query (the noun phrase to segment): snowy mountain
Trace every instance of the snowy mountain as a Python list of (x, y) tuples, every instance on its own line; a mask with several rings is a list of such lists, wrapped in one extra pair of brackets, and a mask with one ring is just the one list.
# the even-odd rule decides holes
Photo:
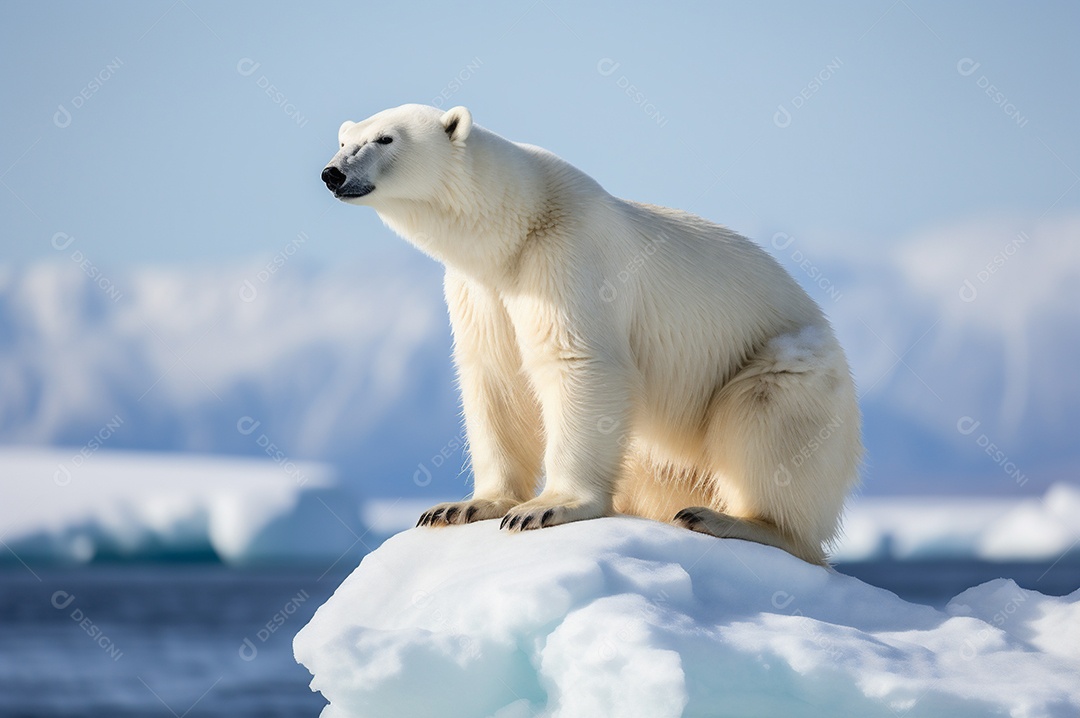
[(823, 264), (842, 267), (837, 281), (844, 289), (844, 298), (828, 309), (850, 356), (862, 394), (868, 455), (867, 488), (880, 480), (894, 489), (920, 493), (948, 491), (960, 480), (965, 489), (1001, 495), (1041, 489), (1056, 480), (1077, 481), (1080, 467), (1080, 384), (1073, 370), (1080, 361), (1080, 215), (1032, 222), (1005, 218), (952, 225), (912, 236), (879, 255), (860, 249), (853, 241), (820, 252)]
[[(89, 264), (60, 238), (57, 263), (0, 267), (0, 444), (206, 452), (330, 462), (345, 480), (369, 496), (462, 495), (467, 487), (440, 267), (401, 242), (384, 241), (349, 266), (312, 267), (287, 252), (235, 267), (112, 269)], [(848, 349), (862, 396), (867, 453), (866, 493), (1040, 493), (1057, 480), (1076, 481), (1080, 459), (1080, 383), (1073, 378), (1080, 348), (1080, 216), (1027, 222), (1010, 219), (962, 223), (883, 245), (777, 234), (759, 239), (822, 304)]]
[[(324, 270), (290, 264), (287, 271), (267, 275), (265, 263), (221, 269), (145, 269), (111, 274), (110, 281), (123, 294), (116, 302), (73, 264), (52, 264), (0, 271), (0, 435), (4, 444), (61, 446), (235, 454), (275, 459), (318, 460), (335, 464), (344, 481), (380, 493), (410, 493), (421, 489), (413, 479), (422, 459), (437, 454), (459, 434), (457, 399), (449, 360), (450, 340), (438, 266), (404, 248), (363, 266)], [(444, 466), (418, 479), (425, 486), (437, 481), (443, 493), (463, 490), (460, 454), (452, 471)]]

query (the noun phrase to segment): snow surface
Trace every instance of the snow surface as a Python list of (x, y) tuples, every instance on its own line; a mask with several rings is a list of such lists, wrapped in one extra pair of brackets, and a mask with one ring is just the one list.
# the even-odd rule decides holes
[(663, 718), (670, 716), (951, 716), (1076, 716), (1080, 708), (1080, 592), (1061, 598), (1047, 597), (999, 579), (961, 593), (943, 611), (904, 602), (892, 593), (802, 562), (775, 549), (739, 541), (722, 541), (662, 524), (631, 518), (611, 518), (516, 534), (498, 531), (496, 520), (447, 529), (415, 529), (399, 534), (368, 555), (294, 639), (295, 658), (313, 673), (312, 687), (330, 701), (321, 718), (436, 715), (455, 717), (604, 716)]
[(71, 449), (0, 449), (0, 482), (3, 486), (3, 499), (0, 503), (0, 538), (5, 548), (2, 560), (84, 563), (99, 557), (156, 559), (213, 553), (230, 564), (324, 560), (331, 562), (362, 543), (355, 496), (339, 488), (333, 471), (326, 466), (310, 463), (291, 463), (190, 455), (98, 451), (85, 455)]

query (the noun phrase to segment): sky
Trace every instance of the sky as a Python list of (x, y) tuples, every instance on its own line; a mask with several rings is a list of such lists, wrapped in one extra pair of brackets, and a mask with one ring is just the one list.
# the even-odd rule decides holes
[(938, 223), (1000, 211), (1035, 217), (1080, 206), (1080, 136), (1076, 131), (1080, 59), (1074, 43), (1080, 8), (1072, 3), (1006, 4), (912, 1), (851, 3), (691, 3), (676, 10), (658, 3), (418, 3), (388, 7), (361, 3), (263, 4), (167, 0), (163, 2), (9, 3), (0, 32), (0, 46), (9, 71), (1, 79), (5, 134), (0, 150), (0, 245), (5, 259), (23, 262), (54, 257), (53, 236), (64, 231), (97, 265), (206, 263), (272, 252), (303, 230), (311, 239), (304, 252), (314, 261), (341, 261), (396, 241), (372, 213), (346, 211), (328, 196), (317, 175), (335, 149), (337, 125), (406, 102), (469, 106), (477, 123), (513, 139), (547, 147), (588, 172), (618, 196), (688, 209), (761, 240), (780, 230), (825, 241), (877, 248)]
[[(340, 446), (351, 445), (350, 403), (372, 401), (379, 384), (356, 357), (423, 357), (402, 376), (422, 384), (394, 416), (366, 439), (373, 447), (409, 434), (394, 470), (404, 476), (459, 435), (436, 272), (366, 210), (342, 205), (327, 193), (318, 174), (336, 150), (339, 124), (406, 102), (468, 106), (476, 122), (509, 138), (546, 147), (587, 172), (615, 195), (692, 211), (755, 239), (782, 262), (824, 307), (848, 351), (863, 398), (871, 486), (934, 490), (941, 476), (968, 475), (967, 491), (1014, 463), (1034, 475), (1029, 491), (1077, 474), (1080, 389), (1070, 372), (1080, 355), (1080, 191), (1079, 4), (892, 1), (852, 3), (578, 3), (543, 0), (522, 3), (268, 4), (167, 0), (163, 2), (7, 3), (0, 29), (2, 136), (0, 156), (0, 443), (82, 443), (119, 410), (127, 418), (125, 447), (255, 451), (230, 429), (252, 393), (280, 436), (311, 436), (337, 419)], [(115, 279), (116, 303), (35, 266), (71, 267), (76, 256), (84, 274)], [(285, 251), (291, 259), (275, 285), (259, 283), (260, 301), (249, 307), (234, 288)], [(245, 331), (267, 361), (260, 391), (251, 389), (257, 358), (232, 345)], [(334, 405), (291, 434), (299, 406)], [(303, 457), (354, 462), (358, 454), (309, 450)], [(311, 399), (320, 372), (351, 387), (328, 384), (320, 400)], [(178, 355), (198, 367), (184, 385)], [(344, 307), (360, 307), (375, 320), (346, 316)], [(147, 410), (151, 390), (171, 398)], [(981, 442), (1007, 447), (1002, 461)], [(326, 311), (316, 322), (304, 313), (309, 306)], [(251, 320), (261, 305), (279, 313)]]

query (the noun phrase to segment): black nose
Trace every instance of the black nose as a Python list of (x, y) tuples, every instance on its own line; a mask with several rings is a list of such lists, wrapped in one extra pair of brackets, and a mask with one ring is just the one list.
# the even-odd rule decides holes
[(321, 174), (321, 178), (329, 190), (336, 191), (344, 184), (347, 178), (343, 172), (334, 167), (326, 167)]

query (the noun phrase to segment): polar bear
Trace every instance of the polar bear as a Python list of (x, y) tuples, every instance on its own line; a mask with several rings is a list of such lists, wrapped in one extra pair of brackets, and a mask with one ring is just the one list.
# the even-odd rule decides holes
[(811, 563), (824, 563), (849, 491), (856, 482), (861, 453), (859, 408), (846, 358), (820, 308), (773, 258), (750, 240), (692, 214), (613, 197), (588, 175), (540, 147), (512, 142), (474, 123), (469, 109), (404, 105), (340, 127), (337, 151), (320, 178), (340, 201), (373, 208), (388, 227), (446, 266), (445, 285), (474, 479), (472, 499), (438, 505), (422, 515), (418, 525), (437, 526), (501, 518), (503, 529), (522, 531), (621, 513), (665, 521), (717, 537), (742, 539), (779, 547)]

